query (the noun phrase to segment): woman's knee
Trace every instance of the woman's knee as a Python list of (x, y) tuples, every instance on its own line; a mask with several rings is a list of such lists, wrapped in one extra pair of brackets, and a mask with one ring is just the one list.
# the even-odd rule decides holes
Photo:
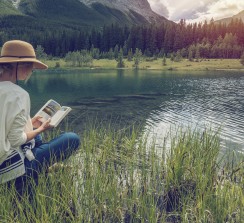
[(77, 149), (79, 147), (80, 143), (80, 138), (76, 133), (70, 132), (65, 132), (67, 133), (63, 133), (62, 136), (67, 143), (68, 143), (69, 147), (71, 147), (75, 149)]

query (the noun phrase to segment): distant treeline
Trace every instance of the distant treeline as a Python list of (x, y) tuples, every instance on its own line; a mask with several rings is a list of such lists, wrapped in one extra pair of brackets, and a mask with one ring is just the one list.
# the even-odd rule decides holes
[(172, 53), (179, 54), (184, 57), (190, 57), (194, 58), (198, 57), (209, 58), (240, 58), (244, 49), (244, 23), (240, 20), (232, 20), (230, 24), (215, 23), (214, 21), (201, 23), (187, 24), (183, 19), (177, 24), (170, 22), (166, 22), (160, 25), (140, 26), (129, 27), (125, 26), (123, 27), (116, 25), (105, 26), (100, 28), (94, 28), (91, 30), (84, 29), (80, 27), (75, 27), (50, 25), (46, 26), (34, 21), (21, 26), (15, 27), (11, 26), (11, 21), (6, 21), (0, 20), (0, 44), (9, 39), (17, 38), (31, 42), (35, 46), (41, 45), (49, 56), (63, 57), (69, 52), (73, 52), (82, 50), (95, 51), (95, 57), (100, 58), (107, 58), (111, 57), (111, 52), (123, 50), (123, 55), (127, 56), (132, 50), (133, 54), (138, 48), (146, 56), (170, 56)]

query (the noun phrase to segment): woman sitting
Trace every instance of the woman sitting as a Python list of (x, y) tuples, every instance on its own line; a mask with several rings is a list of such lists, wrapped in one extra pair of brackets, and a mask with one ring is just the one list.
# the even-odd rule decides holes
[(0, 183), (15, 181), (14, 182), (17, 189), (21, 194), (26, 186), (26, 182), (30, 179), (37, 179), (39, 173), (46, 170), (49, 166), (53, 165), (54, 160), (59, 161), (63, 160), (70, 156), (80, 146), (80, 138), (74, 133), (70, 132), (62, 134), (48, 142), (43, 143), (40, 136), (41, 133), (52, 128), (49, 120), (42, 123), (38, 120), (42, 117), (30, 118), (30, 101), (29, 94), (22, 88), (18, 84), (18, 80), (27, 80), (31, 75), (33, 69), (47, 69), (47, 65), (36, 59), (35, 51), (31, 44), (18, 40), (13, 40), (5, 43), (2, 47), (0, 61), (0, 125)]

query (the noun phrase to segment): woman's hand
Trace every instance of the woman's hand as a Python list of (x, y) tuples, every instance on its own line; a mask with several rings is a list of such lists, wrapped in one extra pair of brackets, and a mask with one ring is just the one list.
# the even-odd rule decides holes
[(34, 129), (35, 127), (35, 129), (40, 127), (42, 124), (43, 123), (39, 120), (43, 117), (39, 116), (36, 116), (31, 119), (33, 127)]
[(55, 126), (50, 125), (51, 119), (48, 119), (48, 120), (42, 123), (41, 126), (38, 127), (38, 130), (42, 132), (52, 128)]
[(39, 134), (45, 131), (54, 127), (55, 126), (50, 125), (51, 119), (48, 119), (48, 120), (44, 122), (37, 128), (32, 131), (26, 133), (27, 137), (26, 143), (27, 142), (31, 140), (37, 136)]

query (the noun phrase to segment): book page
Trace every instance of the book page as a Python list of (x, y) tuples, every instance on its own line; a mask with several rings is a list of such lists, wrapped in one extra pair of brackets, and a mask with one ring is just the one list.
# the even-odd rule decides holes
[(62, 106), (60, 110), (57, 111), (51, 119), (51, 123), (50, 124), (56, 127), (62, 120), (71, 110), (71, 108), (70, 107)]
[(39, 120), (42, 122), (44, 122), (50, 118), (52, 118), (61, 108), (60, 104), (59, 104), (55, 101), (51, 99), (51, 100), (48, 101), (40, 110), (36, 115), (42, 116), (43, 117)]

